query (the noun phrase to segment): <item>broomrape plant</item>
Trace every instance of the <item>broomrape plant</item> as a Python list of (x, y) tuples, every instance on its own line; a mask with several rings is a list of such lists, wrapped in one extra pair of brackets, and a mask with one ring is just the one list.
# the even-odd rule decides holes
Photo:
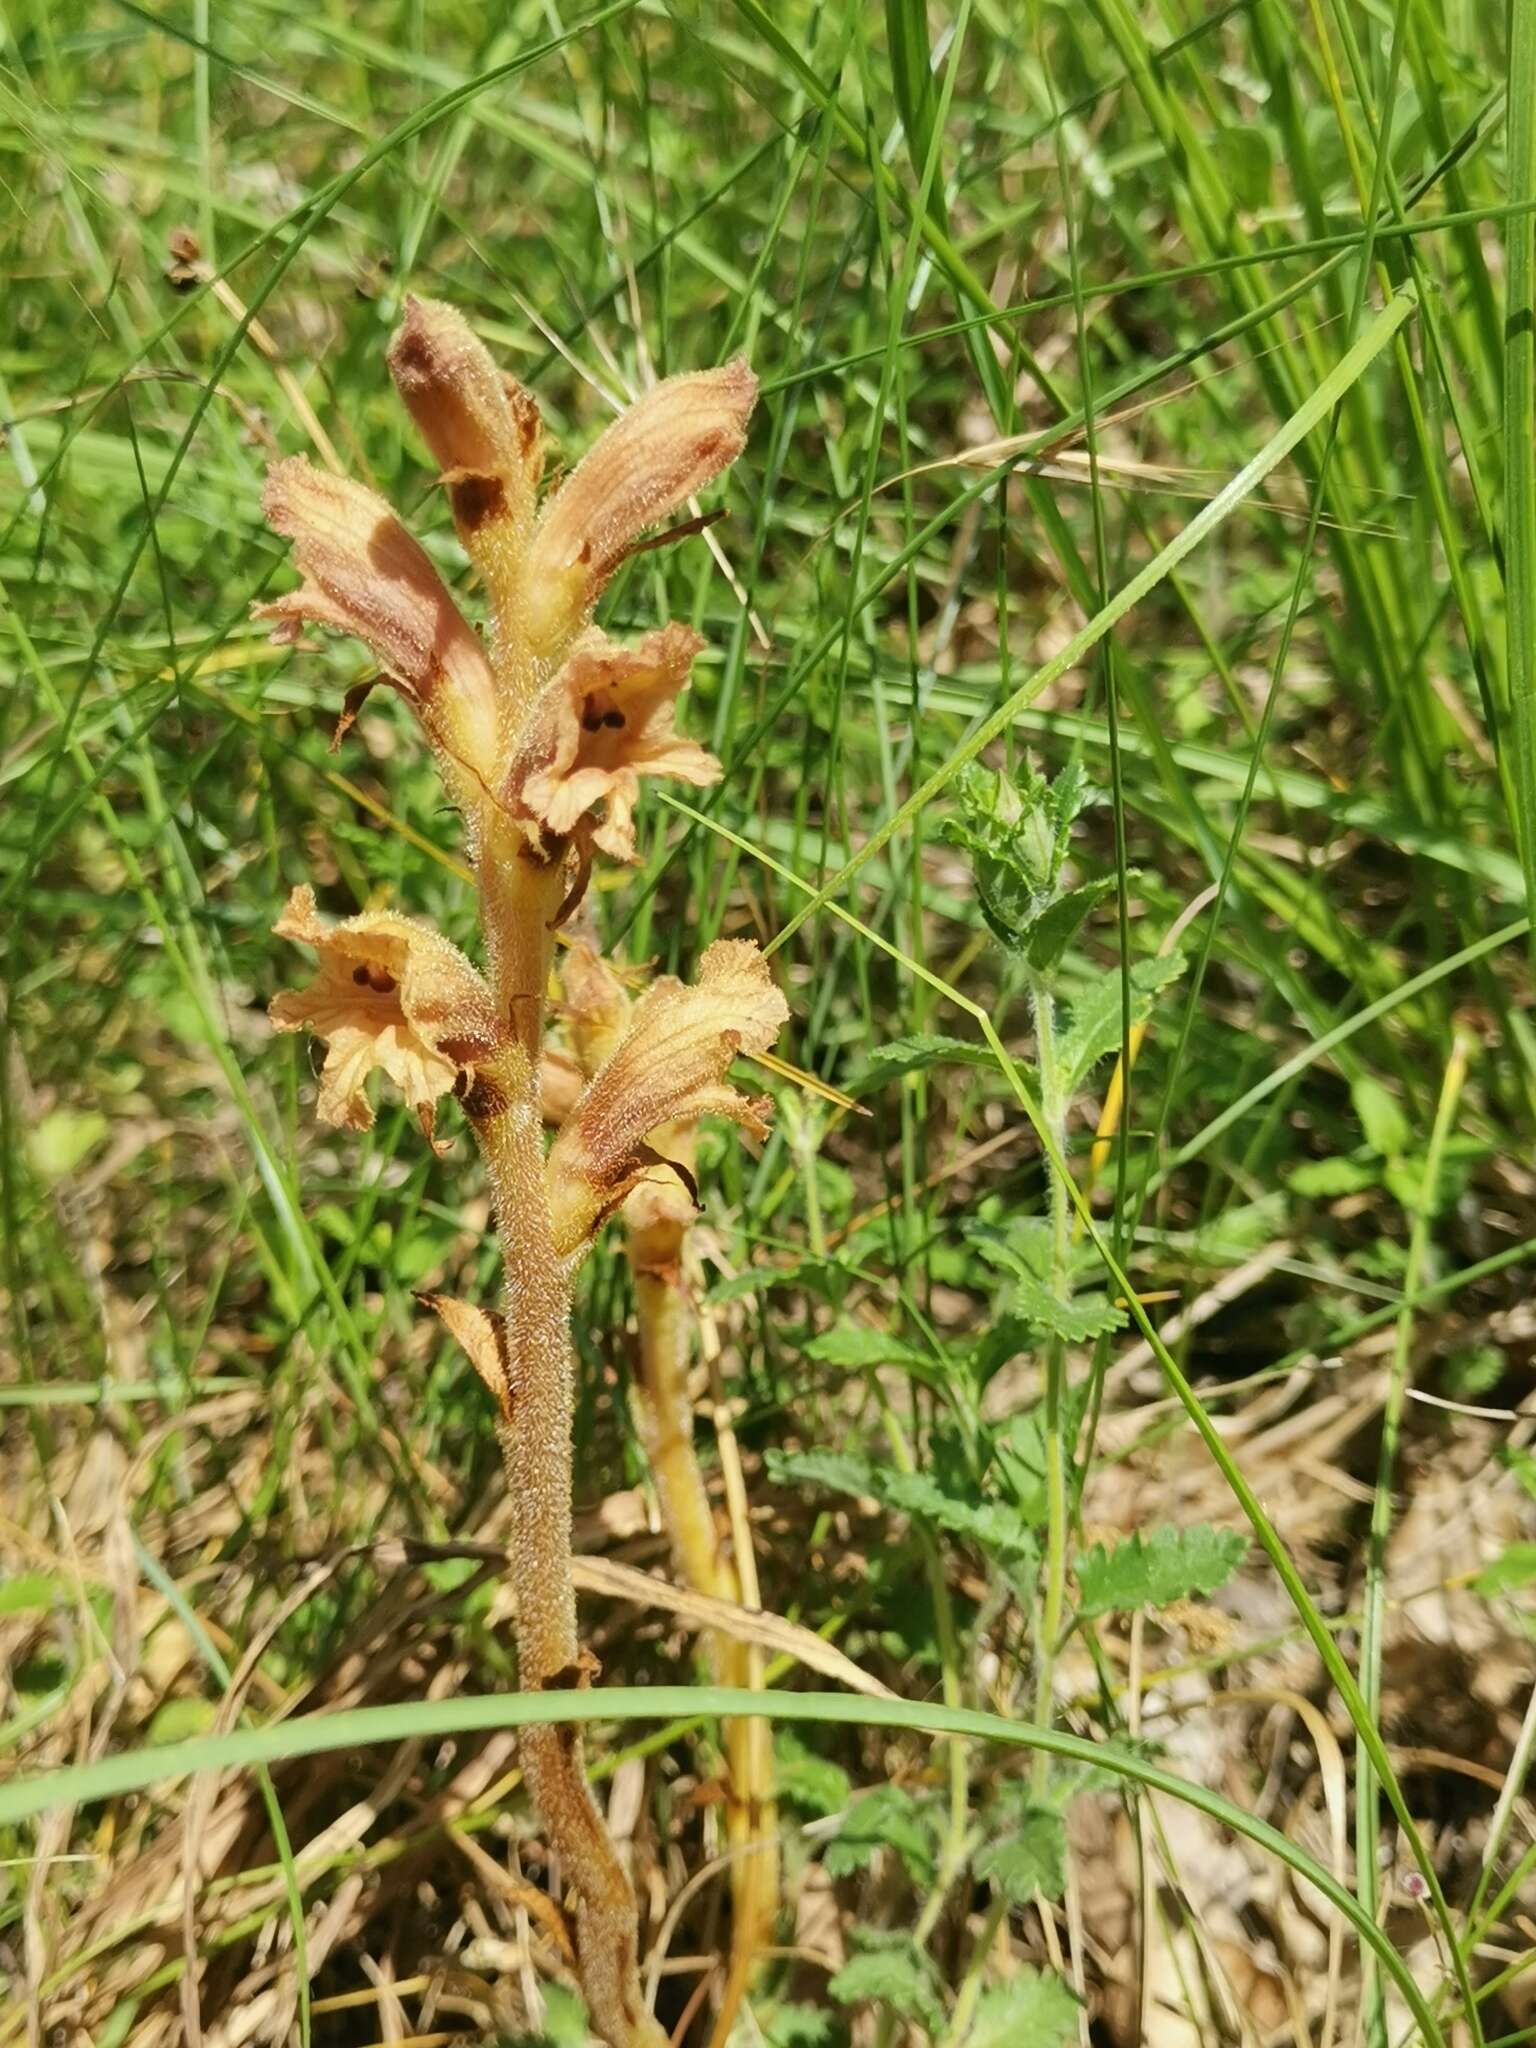
[[(675, 706), (702, 641), (674, 622), (625, 647), (590, 625), (600, 592), (645, 532), (722, 472), (742, 450), (757, 383), (745, 361), (664, 381), (627, 410), (541, 505), (544, 434), (535, 398), (502, 372), (454, 308), (411, 299), (387, 358), (396, 386), (440, 468), (458, 534), (484, 587), (490, 620), (485, 642), (463, 618), (429, 558), (377, 494), (293, 458), (271, 468), (263, 503), (269, 523), (292, 543), (300, 587), (257, 610), (288, 640), (311, 622), (359, 637), (418, 717), (463, 824), (477, 882), (486, 973), (424, 922), (383, 909), (324, 924), (310, 887), (296, 888), (274, 930), (318, 952), (316, 979), (271, 1005), (278, 1030), (308, 1030), (327, 1044), (317, 1106), (323, 1122), (360, 1130), (372, 1124), (367, 1078), (381, 1068), (416, 1112), (430, 1142), (439, 1102), (457, 1097), (475, 1136), (492, 1190), (507, 1284), (504, 1314), (443, 1296), (427, 1297), (494, 1396), (509, 1491), (520, 1682), (527, 1689), (588, 1685), (598, 1667), (579, 1643), (571, 1563), (572, 1365), (569, 1326), (573, 1278), (603, 1222), (626, 1204), (643, 1346), (669, 1345), (667, 1369), (642, 1398), (678, 1398), (675, 1344), (666, 1331), (682, 1231), (693, 1212), (690, 1131), (703, 1115), (724, 1116), (761, 1135), (768, 1103), (740, 1095), (725, 1078), (737, 1052), (765, 1053), (788, 1016), (756, 944), (722, 939), (705, 950), (694, 986), (660, 978), (635, 1003), (610, 1004), (602, 1027), (572, 1027), (575, 1057), (545, 1056), (548, 995), (557, 933), (581, 900), (595, 855), (635, 860), (634, 815), (642, 777), (713, 783), (720, 764), (674, 729)], [(642, 2007), (635, 1895), (588, 1788), (578, 1730), (552, 1725), (524, 1730), (520, 1749), (529, 1792), (576, 1897), (575, 1949), (590, 2016), (612, 2048), (660, 2048), (666, 2037)], [(658, 1479), (680, 1557), (702, 1542), (685, 1460), (668, 1463), (658, 1430)], [(574, 1015), (584, 1004), (577, 965), (567, 981)], [(340, 730), (354, 717), (367, 688), (348, 697)], [(543, 1120), (553, 1107), (559, 1126), (546, 1152)], [(718, 1571), (708, 1590), (735, 1590)]]

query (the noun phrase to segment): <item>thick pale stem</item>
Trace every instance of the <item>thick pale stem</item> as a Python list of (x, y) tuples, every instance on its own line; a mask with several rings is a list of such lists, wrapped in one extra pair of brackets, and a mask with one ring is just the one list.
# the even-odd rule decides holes
[[(480, 1071), (465, 1104), (485, 1161), (493, 1195), (507, 1281), (506, 1326), (507, 1387), (499, 1428), (513, 1518), (512, 1573), (516, 1598), (520, 1684), (527, 1690), (582, 1685), (592, 1669), (580, 1652), (571, 1557), (573, 1374), (570, 1341), (570, 1268), (554, 1247), (546, 1192), (538, 1068), (552, 932), (562, 879), (515, 852), (500, 859), (493, 830), (486, 830), (480, 848), (482, 911), (496, 997), (513, 1022), (517, 1044), (495, 1071)], [(638, 1971), (638, 1920), (634, 1892), (589, 1790), (578, 1729), (560, 1725), (525, 1729), (519, 1747), (529, 1793), (579, 1902), (576, 1927), (581, 1982), (593, 2024), (613, 2048), (662, 2048), (666, 2037), (645, 2012)]]
[[(692, 1313), (683, 1267), (686, 1227), (681, 1217), (666, 1216), (626, 1229), (626, 1247), (634, 1278), (640, 1355), (637, 1407), (644, 1447), (656, 1484), (677, 1570), (698, 1591), (733, 1603), (741, 1598), (737, 1573), (726, 1555), (694, 1447), (694, 1417), (687, 1389)], [(771, 1729), (765, 1721), (731, 1719), (725, 1729), (728, 1776), (725, 1829), (730, 1850), (733, 1918), (730, 1976), (715, 2038), (720, 2039), (747, 1988), (778, 1911), (777, 1821), (771, 1802), (772, 1768)], [(755, 1675), (748, 1645), (713, 1635), (707, 1640), (714, 1677), (725, 1686), (751, 1688)], [(666, 1147), (669, 1156), (679, 1157), (680, 1140), (674, 1133)]]
[[(482, 926), (491, 984), (500, 1011), (508, 1019), (528, 1070), (535, 1074), (543, 1036), (546, 995), (554, 943), (552, 925), (566, 887), (562, 863), (541, 864), (531, 858), (521, 831), (497, 813), (488, 813), (480, 821), (476, 847)], [(541, 1179), (538, 1205), (545, 1205)]]

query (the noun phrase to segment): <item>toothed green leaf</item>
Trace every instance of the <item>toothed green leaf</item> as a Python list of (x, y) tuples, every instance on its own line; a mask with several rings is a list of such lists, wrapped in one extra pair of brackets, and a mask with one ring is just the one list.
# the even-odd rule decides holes
[(1076, 1569), (1080, 1590), (1079, 1612), (1085, 1617), (1166, 1606), (1185, 1599), (1212, 1593), (1228, 1581), (1249, 1547), (1245, 1535), (1198, 1524), (1188, 1529), (1158, 1528), (1146, 1535), (1138, 1533), (1108, 1552), (1100, 1544), (1078, 1559)]
[(944, 2008), (936, 1972), (930, 1959), (904, 1935), (877, 1937), (873, 1930), (861, 1929), (855, 1931), (864, 1948), (830, 1979), (827, 1990), (842, 2005), (870, 2001), (886, 2004), (903, 2017), (914, 2021), (935, 2034), (943, 2024)]
[(820, 1817), (839, 1812), (850, 1802), (851, 1786), (848, 1774), (839, 1765), (812, 1752), (790, 1730), (780, 1730), (775, 1738), (775, 1788), (780, 1801)]
[(895, 1039), (871, 1048), (867, 1054), (863, 1071), (851, 1085), (856, 1093), (864, 1093), (904, 1075), (936, 1066), (996, 1067), (994, 1057), (986, 1046), (940, 1034), (916, 1034)]
[(936, 1865), (935, 1844), (925, 1810), (911, 1794), (894, 1785), (884, 1785), (852, 1802), (837, 1835), (828, 1844), (822, 1859), (828, 1872), (837, 1878), (867, 1867), (879, 1849), (890, 1848), (901, 1858), (915, 1884), (931, 1883)]
[(1063, 1978), (1025, 1969), (1005, 1984), (982, 1993), (964, 2048), (1060, 2048), (1077, 2037), (1081, 2016), (1078, 2002)]
[[(1059, 1057), (1068, 1088), (1075, 1091), (1102, 1060), (1121, 1050), (1124, 1017), (1119, 973), (1111, 971), (1092, 984), (1073, 1004), (1059, 1044)], [(1137, 961), (1130, 969), (1130, 1017), (1133, 1028), (1150, 1016), (1157, 992), (1178, 978), (1185, 966), (1184, 954), (1176, 951), (1167, 955)]]
[(1044, 1807), (1027, 1808), (1015, 1826), (982, 1846), (971, 1861), (974, 1874), (995, 1884), (1013, 1904), (1026, 1904), (1038, 1894), (1048, 1899), (1060, 1898), (1065, 1885), (1066, 1849), (1065, 1828), (1061, 1814)]

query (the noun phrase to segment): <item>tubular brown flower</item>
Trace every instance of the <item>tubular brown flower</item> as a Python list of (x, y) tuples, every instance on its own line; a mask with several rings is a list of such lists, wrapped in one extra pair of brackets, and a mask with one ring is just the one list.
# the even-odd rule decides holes
[(403, 321), (389, 345), (388, 362), (395, 384), (439, 464), (460, 536), (473, 559), (508, 525), (520, 533), (531, 521), (534, 495), (542, 469), (542, 430), (537, 402), (520, 384), (502, 372), (460, 312), (443, 302), (407, 296)]
[(672, 777), (700, 787), (713, 783), (721, 773), (719, 762), (698, 744), (677, 734), (674, 723), (676, 702), (703, 641), (688, 628), (675, 623), (647, 634), (636, 648), (621, 647), (594, 630), (583, 637), (537, 703), (509, 777), (508, 796), (512, 810), (558, 840), (577, 837), (622, 862), (636, 859), (634, 816), (641, 777)]
[(255, 608), (255, 617), (278, 621), (278, 638), (294, 639), (305, 620), (331, 627), (365, 641), (387, 677), (411, 703), (429, 736), (454, 762), (473, 764), (483, 776), (492, 773), (497, 748), (497, 713), (491, 671), (476, 634), (460, 614), (434, 565), (381, 498), (360, 484), (323, 473), (298, 456), (275, 463), (268, 472), (262, 507), (273, 530), (293, 542), (294, 559), (304, 579), (297, 590)]
[(529, 551), (526, 590), (528, 639), (537, 655), (556, 657), (590, 616), (600, 592), (639, 536), (712, 480), (742, 452), (758, 382), (743, 357), (714, 370), (673, 376), (643, 395), (608, 428), (544, 508)]
[(501, 1037), (490, 991), (462, 953), (427, 925), (389, 911), (366, 912), (331, 926), (318, 919), (311, 887), (295, 887), (273, 932), (317, 948), (320, 971), (307, 989), (280, 993), (270, 1005), (271, 1022), (280, 1031), (309, 1030), (328, 1044), (316, 1108), (323, 1123), (364, 1130), (375, 1121), (365, 1082), (376, 1068), (385, 1072), (418, 1115), (430, 1139), (436, 1105), (476, 1063), (493, 1056)]
[(538, 1074), (541, 1117), (546, 1125), (558, 1129), (579, 1099), (585, 1078), (576, 1059), (559, 1048), (545, 1047), (540, 1056)]
[(574, 1254), (656, 1161), (644, 1141), (664, 1123), (721, 1114), (764, 1136), (766, 1099), (750, 1100), (724, 1082), (727, 1071), (738, 1052), (766, 1052), (789, 1016), (785, 999), (773, 982), (767, 962), (753, 941), (721, 940), (709, 947), (701, 959), (697, 983), (692, 988), (668, 977), (656, 982), (635, 1006), (628, 1031), (567, 1118), (550, 1151), (546, 1174), (554, 1242), (561, 1254)]

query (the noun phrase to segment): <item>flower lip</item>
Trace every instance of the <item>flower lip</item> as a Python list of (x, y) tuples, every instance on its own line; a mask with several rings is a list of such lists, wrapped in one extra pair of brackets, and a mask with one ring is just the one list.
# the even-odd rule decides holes
[(309, 1030), (329, 1047), (320, 1079), (318, 1113), (323, 1123), (366, 1130), (375, 1118), (364, 1084), (377, 1067), (395, 1082), (430, 1136), (437, 1102), (497, 1049), (501, 1037), (491, 992), (463, 954), (429, 926), (391, 911), (371, 911), (331, 925), (319, 920), (313, 889), (305, 884), (294, 888), (274, 933), (313, 946), (319, 954), (319, 973), (304, 990), (279, 993), (268, 1012), (278, 1031)]
[(691, 629), (675, 623), (645, 635), (636, 648), (623, 648), (595, 630), (584, 635), (536, 705), (509, 777), (508, 795), (513, 809), (555, 839), (576, 839), (588, 853), (592, 845), (621, 862), (637, 859), (634, 818), (641, 777), (669, 776), (700, 787), (717, 781), (721, 765), (703, 747), (675, 732), (675, 704), (703, 641)]

